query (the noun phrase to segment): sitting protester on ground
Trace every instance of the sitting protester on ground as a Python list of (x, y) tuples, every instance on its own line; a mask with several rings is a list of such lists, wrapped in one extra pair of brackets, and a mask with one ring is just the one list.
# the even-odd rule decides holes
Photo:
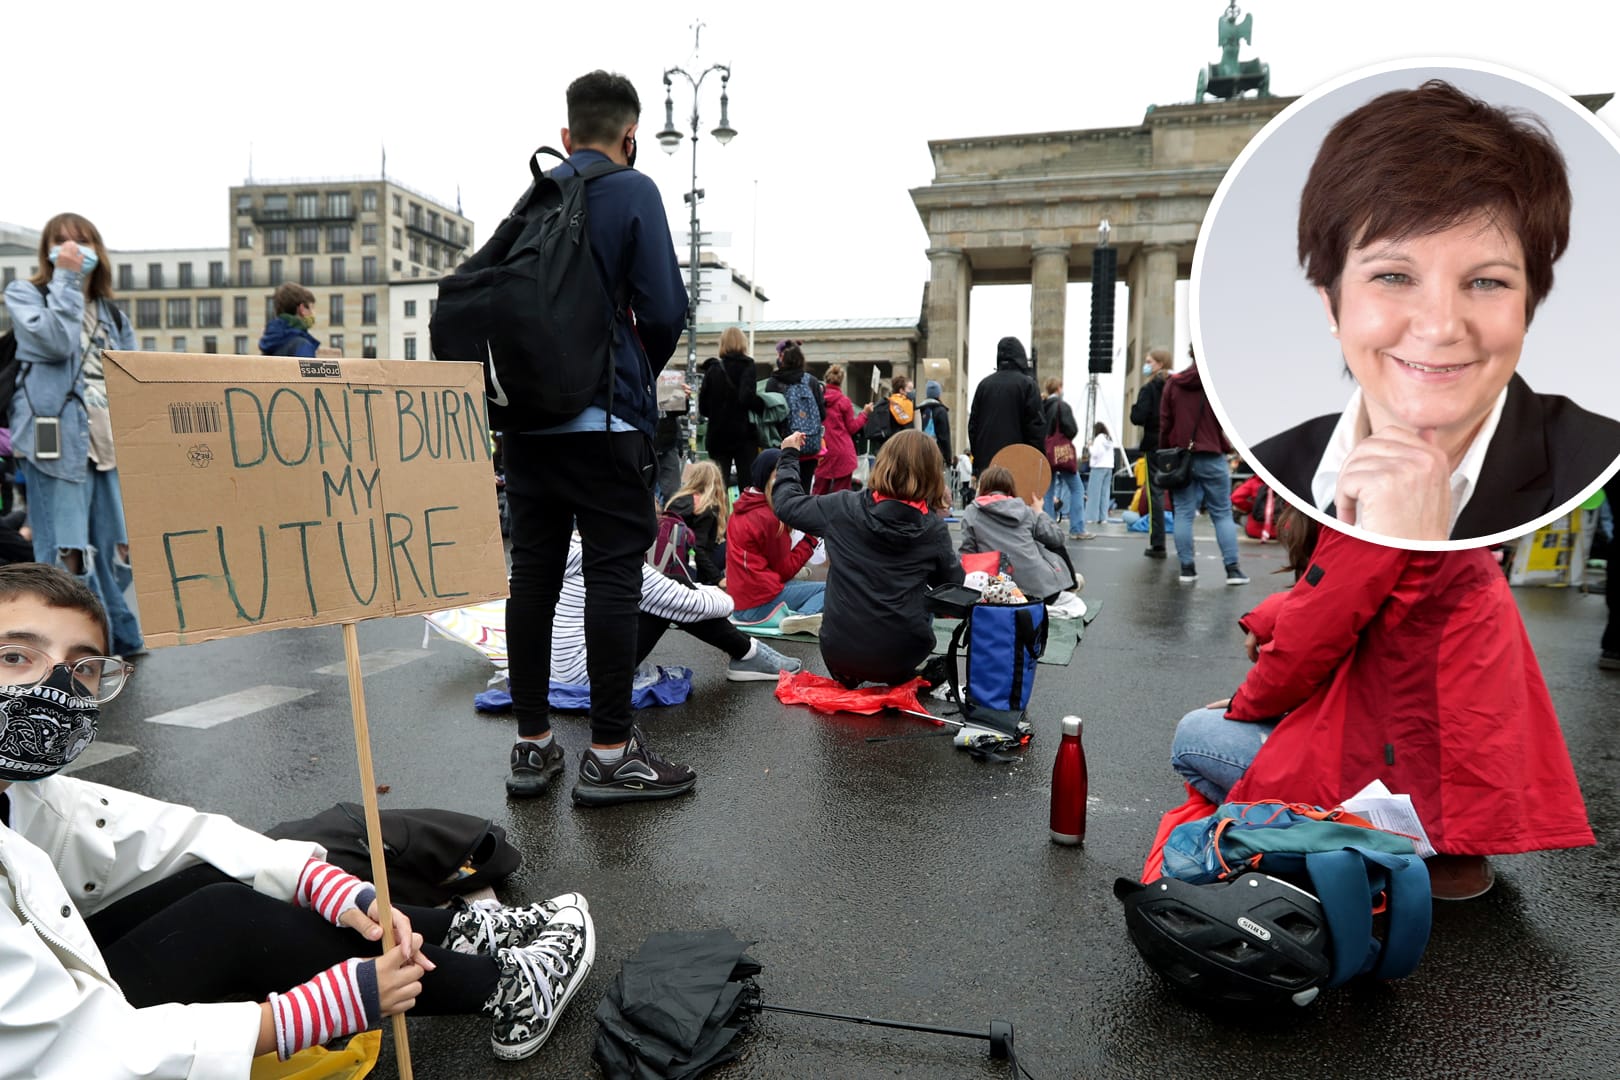
[(540, 1049), (591, 968), (597, 943), (585, 900), (574, 893), (525, 907), (391, 908), (397, 944), (383, 955), (374, 888), (323, 860), (324, 849), (307, 841), (272, 840), (225, 817), (57, 774), (95, 738), (100, 708), (119, 694), (134, 668), (107, 655), (106, 612), (84, 583), (54, 566), (16, 564), (0, 568), (0, 655), (7, 672), (0, 708), (11, 722), (0, 755), (0, 971), (0, 1054), (6, 1075), (99, 1080), (248, 1076), (253, 1057), (274, 1052), (284, 1059), (302, 1049), (377, 1026), (386, 1015), (483, 1014), (493, 1018), (492, 1050), (501, 1059), (525, 1058)]
[(1003, 466), (991, 465), (981, 473), (977, 498), (961, 513), (962, 535), (958, 550), (962, 553), (1001, 552), (1005, 570), (1027, 596), (1054, 603), (1065, 590), (1080, 588), (1083, 582), (1070, 565), (1063, 530), (1040, 510), (1018, 498), (1013, 473)]
[(739, 624), (777, 623), (784, 633), (819, 630), (826, 591), (825, 582), (793, 580), (815, 553), (817, 537), (808, 533), (796, 545), (774, 509), (779, 451), (773, 448), (762, 451), (754, 461), (750, 486), (738, 497), (728, 528), (726, 589), (737, 605), (733, 620)]
[(829, 673), (848, 688), (867, 682), (897, 685), (914, 678), (936, 644), (924, 591), (932, 585), (960, 584), (964, 577), (943, 516), (951, 501), (943, 477), (943, 462), (934, 439), (913, 427), (893, 435), (883, 444), (867, 489), (812, 496), (805, 494), (799, 471), (799, 435), (784, 439), (775, 492), (776, 511), (787, 525), (825, 537), (828, 550), (827, 604), (821, 631), (820, 648)]
[(679, 516), (692, 533), (693, 545), (691, 570), (699, 584), (724, 586), (725, 571), (724, 536), (731, 510), (729, 496), (719, 468), (713, 461), (702, 461), (691, 466), (684, 482), (665, 506), (665, 512)]
[(1376, 544), (1327, 530), (1287, 506), (1281, 536), (1299, 580), (1288, 591), (1274, 594), (1240, 621), (1253, 667), (1232, 698), (1189, 713), (1180, 721), (1172, 745), (1172, 764), (1192, 788), (1214, 802), (1276, 799), (1331, 808), (1378, 779), (1396, 794), (1408, 794), (1439, 857), (1429, 860), (1434, 896), (1461, 900), (1486, 892), (1495, 876), (1484, 856), (1589, 845), (1595, 841), (1551, 699), (1505, 577), (1489, 550), (1411, 551)]

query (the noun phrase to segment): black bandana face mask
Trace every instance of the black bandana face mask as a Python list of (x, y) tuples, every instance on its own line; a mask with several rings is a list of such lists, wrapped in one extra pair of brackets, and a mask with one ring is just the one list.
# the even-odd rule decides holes
[(37, 781), (58, 772), (82, 753), (94, 739), (100, 709), (92, 699), (80, 695), (81, 689), (66, 669), (57, 667), (46, 682), (30, 688), (0, 688), (0, 781), (20, 782)]

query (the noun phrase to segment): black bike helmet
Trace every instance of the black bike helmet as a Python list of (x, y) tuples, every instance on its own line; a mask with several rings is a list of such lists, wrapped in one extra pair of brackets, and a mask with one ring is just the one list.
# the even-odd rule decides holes
[(1223, 1005), (1288, 1000), (1301, 1007), (1313, 1001), (1330, 973), (1330, 940), (1324, 911), (1315, 896), (1284, 881), (1255, 871), (1223, 883), (1196, 885), (1166, 877), (1144, 886), (1125, 878), (1116, 879), (1114, 893), (1124, 904), (1129, 936), (1149, 966), (1181, 988), (1202, 999)]

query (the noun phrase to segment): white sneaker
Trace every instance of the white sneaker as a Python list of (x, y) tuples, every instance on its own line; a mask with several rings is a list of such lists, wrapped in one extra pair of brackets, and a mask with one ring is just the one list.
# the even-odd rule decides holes
[(782, 634), (805, 633), (819, 635), (823, 617), (821, 612), (810, 614), (795, 614), (784, 617), (779, 624), (779, 628)]

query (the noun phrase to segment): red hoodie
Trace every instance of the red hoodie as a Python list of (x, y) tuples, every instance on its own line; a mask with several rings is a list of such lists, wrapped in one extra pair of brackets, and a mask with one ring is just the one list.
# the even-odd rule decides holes
[(734, 506), (726, 530), (726, 588), (739, 611), (762, 606), (780, 595), (786, 583), (804, 567), (814, 552), (817, 540), (808, 535), (796, 546), (790, 543), (791, 533), (779, 520), (759, 490), (745, 489)]

